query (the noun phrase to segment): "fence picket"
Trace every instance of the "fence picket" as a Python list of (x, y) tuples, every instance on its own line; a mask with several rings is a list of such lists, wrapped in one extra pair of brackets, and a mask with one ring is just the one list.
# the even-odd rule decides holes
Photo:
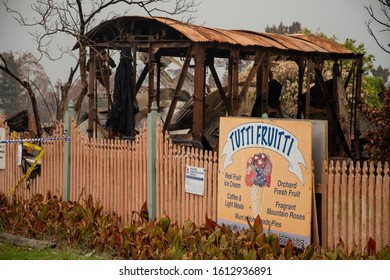
[(327, 243), (329, 247), (327, 248), (333, 248), (335, 244), (334, 243), (333, 237), (334, 235), (333, 230), (335, 223), (333, 222), (334, 212), (335, 211), (333, 206), (334, 194), (335, 177), (334, 173), (335, 173), (334, 167), (334, 163), (335, 162), (331, 161), (329, 167), (328, 191), (328, 216), (327, 231), (328, 241)]
[(383, 207), (384, 211), (383, 216), (383, 227), (384, 225), (383, 232), (383, 246), (385, 246), (390, 245), (390, 222), (389, 224), (390, 219), (389, 214), (390, 216), (390, 189), (389, 184), (390, 186), (389, 173), (389, 166), (388, 162), (385, 162), (384, 168), (383, 183)]
[(367, 243), (368, 223), (367, 219), (368, 217), (367, 212), (368, 214), (368, 204), (367, 206), (368, 198), (368, 169), (367, 162), (363, 163), (362, 187), (362, 191), (361, 214), (362, 218), (361, 225), (361, 233), (362, 231), (361, 237), (362, 247), (363, 249), (366, 243)]
[(368, 206), (369, 204), (368, 211), (368, 238), (372, 238), (373, 239), (375, 238), (374, 234), (375, 228), (375, 220), (374, 209), (375, 205), (374, 202), (375, 182), (375, 171), (374, 162), (371, 161), (369, 167), (369, 175), (368, 196)]
[[(324, 162), (321, 188), (322, 198), (322, 244), (329, 249), (334, 249), (340, 238), (345, 242), (347, 251), (351, 251), (355, 244), (358, 252), (362, 252), (369, 236), (376, 240), (378, 249), (389, 244), (389, 167), (388, 162), (378, 164), (375, 171), (373, 163), (357, 163), (332, 162)], [(134, 210), (139, 212), (147, 197), (147, 129), (146, 124), (133, 141), (96, 139), (89, 139), (83, 136), (72, 120), (71, 137), (71, 200), (82, 202), (90, 193), (95, 201), (99, 199), (106, 212), (114, 212), (122, 217), (123, 222), (127, 223), (139, 218), (131, 214)], [(201, 151), (197, 149), (172, 144), (168, 132), (163, 132), (161, 122), (158, 122), (156, 130), (156, 170), (157, 218), (161, 217), (164, 213), (180, 225), (184, 225), (187, 221), (202, 224), (206, 215), (213, 220), (217, 220), (217, 197), (218, 153), (209, 151)], [(17, 196), (28, 199), (38, 192), (45, 196), (50, 192), (52, 196), (63, 197), (64, 142), (52, 140), (42, 143), (45, 155), (42, 159), (41, 174), (27, 183), (23, 182), (19, 187), (13, 188), (23, 175), (21, 167), (17, 165), (17, 144), (6, 145), (6, 170), (0, 170), (0, 190), (12, 199), (11, 192)], [(205, 168), (204, 195), (200, 196), (185, 192), (185, 165)], [(59, 124), (54, 133), (55, 137), (61, 137), (63, 129)], [(13, 138), (7, 129), (7, 138)]]
[(347, 213), (348, 215), (347, 208), (347, 189), (348, 183), (347, 178), (348, 180), (347, 173), (347, 164), (345, 160), (342, 161), (341, 174), (341, 224), (340, 222), (341, 228), (341, 239), (343, 240), (344, 244), (348, 244), (349, 238), (347, 231), (348, 227), (347, 222)]
[(384, 242), (383, 241), (382, 237), (383, 227), (386, 222), (384, 220), (382, 225), (382, 217), (384, 216), (382, 212), (383, 187), (382, 165), (379, 161), (376, 172), (375, 195), (375, 210), (373, 209), (375, 216), (375, 235), (374, 239), (375, 239), (379, 248), (382, 248)]
[(354, 181), (355, 177), (354, 170), (354, 166), (353, 162), (350, 162), (349, 167), (348, 176), (347, 197), (347, 221), (348, 225), (347, 226), (347, 234), (348, 240), (346, 244), (347, 251), (351, 251), (353, 249), (354, 243), (354, 211), (354, 203), (356, 203), (356, 201), (354, 201)]

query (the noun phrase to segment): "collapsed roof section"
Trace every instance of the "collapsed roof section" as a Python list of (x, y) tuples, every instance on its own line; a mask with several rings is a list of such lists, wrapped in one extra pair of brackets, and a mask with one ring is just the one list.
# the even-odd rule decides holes
[[(310, 84), (315, 80), (325, 99), (330, 124), (329, 135), (330, 143), (334, 143), (334, 137), (338, 137), (341, 149), (349, 156), (359, 155), (358, 146), (350, 141), (359, 139), (359, 118), (357, 108), (360, 99), (362, 55), (354, 53), (337, 43), (318, 36), (302, 34), (285, 35), (244, 30), (228, 30), (217, 28), (211, 28), (161, 17), (124, 16), (103, 22), (86, 34), (91, 57), (102, 50), (131, 48), (135, 67), (138, 52), (148, 53), (148, 60), (137, 81), (137, 75), (133, 75), (134, 79), (133, 83), (136, 94), (148, 75), (148, 107), (154, 100), (159, 104), (161, 81), (162, 58), (166, 56), (180, 57), (183, 63), (164, 126), (166, 130), (171, 124), (173, 113), (189, 68), (194, 67), (194, 91), (192, 95), (192, 119), (191, 132), (194, 140), (203, 142), (207, 140), (205, 123), (207, 102), (205, 71), (209, 69), (217, 87), (220, 99), (225, 110), (224, 114), (233, 116), (239, 114), (239, 108), (254, 79), (258, 110), (261, 113), (270, 113), (268, 100), (269, 94), (268, 84), (272, 79), (271, 62), (281, 60), (294, 60), (299, 68), (299, 97), (305, 96), (305, 103), (298, 104), (298, 117), (314, 118), (314, 111), (310, 104), (310, 94), (305, 95), (303, 91), (310, 92)], [(342, 63), (346, 60), (353, 60), (347, 78), (342, 82), (344, 90), (352, 83), (352, 102), (348, 113), (351, 117), (350, 127), (345, 129), (338, 107), (338, 94), (345, 94), (340, 85)], [(228, 86), (222, 85), (214, 64), (214, 58), (223, 58), (228, 60)], [(325, 60), (333, 61), (333, 79), (338, 82), (332, 83), (331, 87), (327, 86), (321, 72)], [(240, 83), (239, 78), (239, 64), (242, 59), (254, 61), (245, 81)], [(93, 109), (93, 96), (94, 87), (90, 85), (90, 110)], [(330, 146), (330, 153), (336, 156), (338, 148)], [(91, 69), (100, 63), (97, 59), (88, 65)], [(304, 90), (304, 77), (307, 85)], [(90, 75), (96, 72), (90, 71)]]

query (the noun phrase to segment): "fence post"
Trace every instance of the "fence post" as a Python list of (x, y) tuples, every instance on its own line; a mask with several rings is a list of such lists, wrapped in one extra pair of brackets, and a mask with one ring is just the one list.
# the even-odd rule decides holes
[(147, 204), (148, 208), (148, 215), (150, 220), (154, 220), (156, 217), (156, 123), (158, 114), (157, 112), (158, 106), (157, 108), (157, 104), (154, 100), (151, 105), (151, 111), (148, 115), (148, 124), (147, 122), (148, 129), (147, 140), (148, 146), (147, 161), (148, 195), (148, 200)]
[(67, 109), (65, 113), (65, 136), (64, 134), (65, 139), (64, 160), (64, 201), (69, 201), (70, 197), (70, 137), (71, 123), (71, 119), (73, 115), (74, 109), (74, 105), (72, 100), (71, 100), (68, 105)]

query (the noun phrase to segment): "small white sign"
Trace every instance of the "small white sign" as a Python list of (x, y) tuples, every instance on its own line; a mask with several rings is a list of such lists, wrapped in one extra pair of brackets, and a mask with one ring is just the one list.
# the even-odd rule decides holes
[(185, 186), (185, 192), (194, 194), (199, 195), (204, 195), (204, 182), (205, 172), (204, 168), (200, 168), (186, 165)]
[(22, 144), (18, 144), (17, 159), (17, 166), (21, 166), (22, 164), (23, 149), (23, 145)]
[[(0, 144), (0, 169), (5, 169), (6, 167), (6, 151), (5, 144)], [(0, 140), (6, 140), (5, 137), (5, 128), (0, 128)]]

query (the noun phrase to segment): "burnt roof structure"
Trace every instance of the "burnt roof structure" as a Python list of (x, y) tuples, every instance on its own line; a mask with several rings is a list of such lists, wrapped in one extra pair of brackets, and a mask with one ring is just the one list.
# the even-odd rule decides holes
[[(345, 155), (358, 157), (360, 147), (355, 143), (359, 137), (359, 119), (357, 107), (360, 95), (363, 54), (354, 53), (337, 43), (315, 35), (299, 34), (285, 35), (244, 30), (229, 30), (202, 26), (163, 17), (122, 16), (101, 23), (86, 34), (91, 57), (102, 50), (131, 48), (135, 65), (138, 52), (148, 53), (148, 60), (138, 79), (133, 74), (136, 93), (148, 75), (148, 107), (155, 100), (159, 105), (161, 58), (165, 56), (179, 57), (184, 61), (163, 128), (168, 129), (171, 123), (174, 110), (189, 67), (194, 67), (194, 89), (191, 102), (192, 118), (191, 131), (193, 140), (205, 142), (205, 125), (206, 89), (206, 69), (209, 69), (218, 89), (220, 99), (227, 115), (236, 116), (239, 112), (240, 106), (254, 79), (255, 80), (258, 111), (262, 113), (271, 113), (268, 101), (268, 85), (272, 78), (270, 68), (273, 61), (286, 60), (295, 62), (299, 68), (299, 83), (298, 96), (306, 102), (298, 104), (298, 118), (303, 117), (309, 119), (315, 117), (316, 110), (311, 106), (310, 94), (304, 94), (304, 91), (311, 92), (310, 85), (314, 78), (326, 103), (327, 117), (329, 121), (329, 143), (335, 142), (334, 137), (338, 138), (339, 147)], [(224, 87), (219, 78), (214, 63), (214, 58), (223, 58), (228, 60), (228, 85)], [(338, 101), (339, 95), (344, 94), (347, 87), (352, 88), (348, 115), (341, 116)], [(333, 61), (333, 84), (329, 87), (323, 77), (321, 71), (325, 61)], [(244, 59), (254, 61), (244, 81), (239, 82), (239, 62)], [(352, 61), (349, 71), (345, 79), (341, 78), (342, 66), (345, 60)], [(340, 149), (329, 145), (331, 155), (339, 155)], [(94, 87), (90, 85), (90, 108), (92, 108)], [(345, 128), (343, 118), (350, 119), (350, 128)], [(97, 62), (95, 58), (88, 67), (95, 67)], [(308, 86), (303, 88), (305, 76)], [(97, 75), (94, 71), (90, 71), (90, 75)], [(190, 65), (192, 60), (194, 65)]]

